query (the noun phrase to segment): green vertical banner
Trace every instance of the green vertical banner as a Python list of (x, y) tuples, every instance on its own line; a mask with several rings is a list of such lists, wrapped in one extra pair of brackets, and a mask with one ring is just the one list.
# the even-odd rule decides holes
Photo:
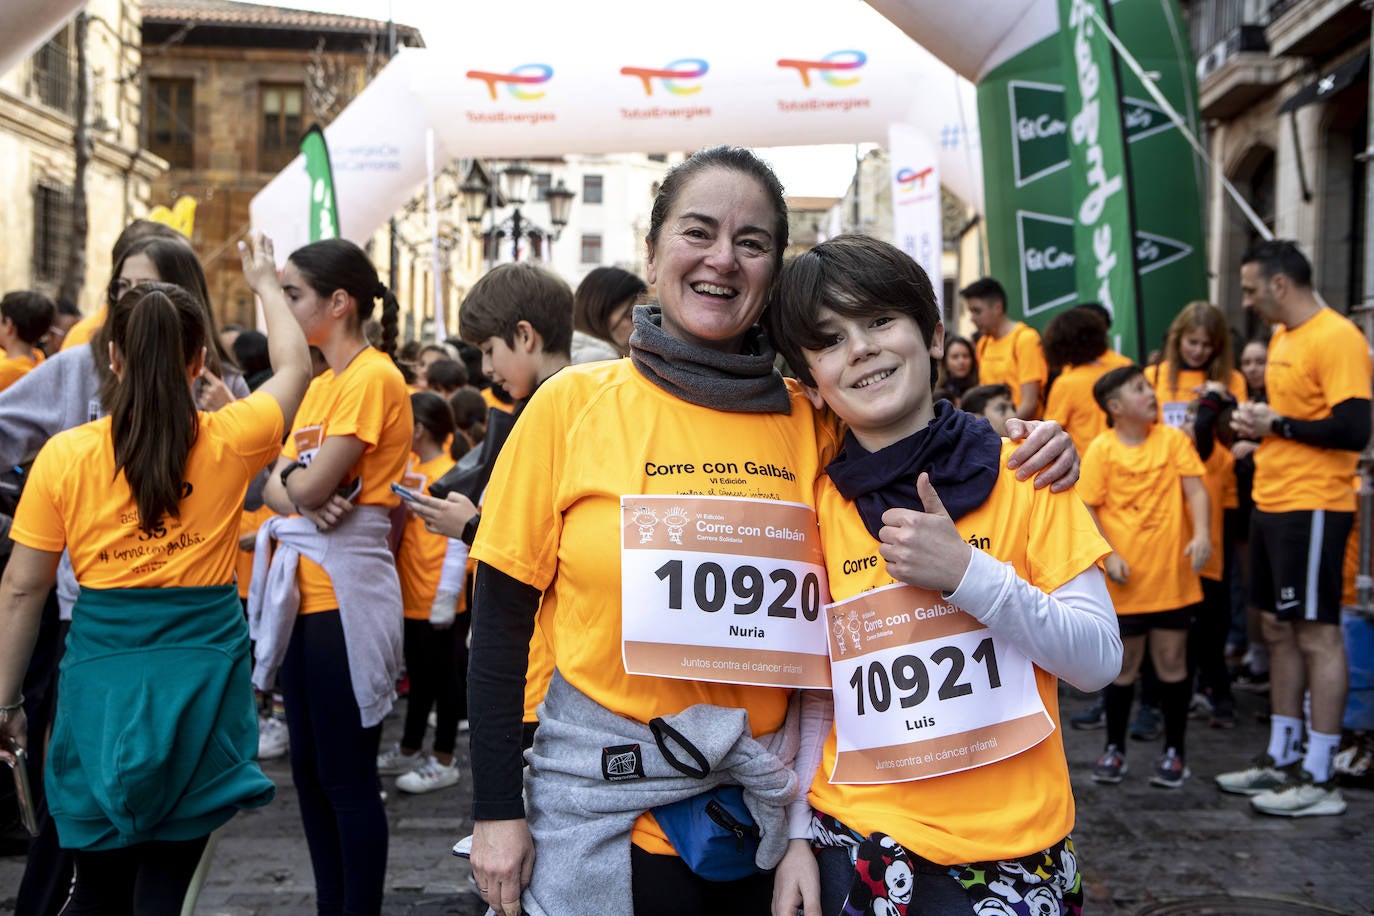
[(309, 238), (311, 242), (339, 237), (339, 223), (336, 205), (331, 161), (323, 131), (318, 125), (312, 125), (303, 136), (300, 145), (309, 179), (309, 203), (310, 209)]
[(1060, 0), (1060, 31), (1002, 63), (977, 84), (991, 271), (1007, 288), (1009, 313), (1041, 329), (1060, 310), (1083, 301), (1100, 301), (1112, 308), (1114, 347), (1140, 361), (1159, 344), (1173, 316), (1189, 301), (1207, 297), (1206, 265), (1203, 244), (1203, 171), (1183, 136), (1114, 53), (1088, 11), (1096, 8), (1196, 133), (1197, 92), (1184, 22), (1174, 0)]
[(1112, 48), (1093, 13), (1107, 13), (1108, 0), (1059, 0), (1061, 54), (1070, 67), (1064, 78), (1064, 102), (1068, 144), (1068, 170), (1071, 184), (1070, 217), (1073, 221), (1076, 288), (1081, 299), (1097, 300), (1113, 314), (1113, 328), (1126, 340), (1128, 330), (1139, 330), (1133, 245), (1134, 230), (1129, 193), (1129, 168), (1122, 122), (1121, 100)]

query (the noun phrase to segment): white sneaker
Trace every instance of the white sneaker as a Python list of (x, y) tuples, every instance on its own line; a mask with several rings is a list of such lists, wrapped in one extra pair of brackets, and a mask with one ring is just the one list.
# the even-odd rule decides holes
[(460, 777), (460, 770), (456, 764), (442, 765), (433, 756), (429, 756), (423, 765), (398, 777), (396, 783), (397, 790), (412, 794), (421, 794), (449, 787), (457, 784)]
[(425, 755), (419, 751), (409, 754), (403, 753), (398, 743), (377, 756), (377, 770), (379, 775), (398, 775), (407, 773), (423, 765), (425, 761)]
[(1282, 788), (1251, 797), (1251, 805), (1262, 813), (1279, 816), (1296, 817), (1319, 815), (1340, 815), (1346, 810), (1346, 804), (1340, 791), (1333, 780), (1325, 783), (1316, 783), (1310, 774), (1303, 770), (1295, 780), (1291, 780)]
[(259, 731), (258, 760), (265, 760), (279, 757), (287, 753), (289, 746), (289, 735), (288, 728), (285, 722), (272, 716), (259, 717), (258, 723)]

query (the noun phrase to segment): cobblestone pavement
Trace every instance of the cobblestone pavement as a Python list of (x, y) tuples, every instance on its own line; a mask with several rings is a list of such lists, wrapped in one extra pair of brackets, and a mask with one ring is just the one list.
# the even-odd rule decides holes
[[(1215, 773), (1241, 766), (1264, 747), (1268, 726), (1256, 719), (1260, 698), (1242, 693), (1236, 730), (1214, 730), (1194, 719), (1189, 732), (1191, 780), (1179, 791), (1149, 787), (1147, 773), (1158, 743), (1130, 741), (1129, 760), (1134, 769), (1118, 787), (1093, 784), (1086, 774), (1100, 750), (1104, 732), (1066, 729), (1063, 735), (1075, 781), (1079, 815), (1075, 835), (1088, 890), (1087, 913), (1093, 916), (1190, 916), (1240, 914), (1374, 914), (1374, 790), (1346, 790), (1349, 807), (1344, 816), (1295, 819), (1270, 818), (1254, 812), (1244, 798), (1222, 795), (1211, 783)], [(223, 832), (196, 912), (208, 916), (284, 916), (313, 913), (312, 876), (286, 760), (269, 761), (264, 768), (278, 786), (277, 799), (266, 808), (237, 816)], [(457, 787), (422, 796), (404, 796), (386, 779), (391, 830), (385, 914), (467, 916), (484, 912), (481, 902), (467, 891), (468, 866), (449, 852), (452, 843), (469, 831), (467, 798), (470, 788), (463, 749), (464, 780)], [(24, 861), (21, 857), (0, 857), (0, 912), (11, 912)], [(1067, 691), (1061, 702), (1065, 720), (1088, 703)], [(384, 729), (388, 743), (399, 734), (400, 716), (394, 713)]]

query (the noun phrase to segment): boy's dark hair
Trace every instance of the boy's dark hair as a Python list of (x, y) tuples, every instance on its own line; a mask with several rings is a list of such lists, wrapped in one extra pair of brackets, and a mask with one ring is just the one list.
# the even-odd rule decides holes
[(426, 380), (431, 389), (441, 389), (445, 391), (455, 391), (468, 385), (468, 373), (466, 367), (461, 363), (452, 359), (440, 359), (431, 364), (426, 371)]
[(572, 330), (573, 294), (567, 283), (555, 274), (530, 262), (518, 262), (499, 265), (477, 281), (462, 302), (459, 315), (459, 332), (463, 339), (476, 344), (496, 336), (513, 348), (517, 324), (527, 321), (543, 340), (543, 352), (570, 356)]
[(1311, 264), (1299, 250), (1295, 241), (1281, 239), (1256, 241), (1246, 248), (1241, 257), (1241, 264), (1257, 263), (1262, 278), (1268, 279), (1278, 274), (1286, 275), (1297, 287), (1307, 288), (1311, 286)]
[(57, 307), (51, 298), (41, 292), (33, 291), (16, 291), (5, 294), (0, 301), (0, 315), (12, 322), (19, 339), (30, 346), (36, 346), (40, 339), (52, 328), (57, 312)]
[[(794, 258), (783, 267), (762, 318), (771, 341), (804, 384), (814, 387), (815, 381), (806, 364), (804, 351), (822, 348), (826, 340), (817, 328), (819, 310), (826, 306), (844, 317), (860, 317), (885, 312), (901, 312), (916, 321), (928, 348), (941, 317), (930, 278), (914, 260), (895, 246), (866, 236), (849, 234), (835, 237)], [(939, 361), (932, 355), (930, 373), (932, 386), (938, 376)]]
[(1091, 363), (1108, 350), (1107, 326), (1098, 311), (1084, 306), (1078, 306), (1059, 313), (1046, 325), (1042, 338), (1042, 346), (1046, 360), (1052, 366), (1073, 366)]
[(973, 298), (998, 302), (1005, 312), (1007, 299), (1004, 287), (996, 280), (990, 277), (984, 277), (975, 281), (959, 291), (959, 295), (964, 299)]
[(57, 315), (71, 317), (82, 318), (83, 314), (75, 302), (67, 298), (63, 298), (58, 300), (56, 307)]
[(1132, 364), (1113, 369), (1104, 374), (1093, 385), (1093, 395), (1096, 402), (1106, 415), (1108, 427), (1113, 426), (1113, 419), (1110, 411), (1107, 406), (1108, 401), (1117, 395), (1120, 389), (1135, 378), (1144, 374), (1143, 370), (1139, 365)]
[(1012, 398), (1012, 391), (1009, 385), (1004, 383), (977, 386), (966, 391), (960, 399), (960, 408), (966, 412), (981, 415), (989, 403), (996, 397)]

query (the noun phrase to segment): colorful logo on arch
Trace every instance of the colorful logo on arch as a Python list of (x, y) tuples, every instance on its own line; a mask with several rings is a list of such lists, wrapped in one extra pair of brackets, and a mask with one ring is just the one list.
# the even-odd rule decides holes
[(933, 167), (928, 167), (918, 172), (904, 167), (897, 172), (895, 179), (902, 194), (909, 193), (917, 189), (924, 189), (927, 180), (934, 171)]
[(781, 59), (776, 62), (779, 67), (797, 69), (804, 87), (811, 87), (811, 72), (817, 73), (824, 82), (831, 86), (840, 87), (852, 86), (860, 81), (860, 77), (852, 74), (866, 64), (868, 55), (858, 50), (839, 50), (826, 55), (819, 60), (797, 59)]
[(497, 84), (504, 84), (511, 97), (524, 101), (536, 100), (545, 96), (545, 91), (531, 91), (528, 87), (544, 84), (550, 80), (553, 74), (553, 68), (545, 64), (531, 63), (518, 66), (508, 73), (501, 73), (477, 70), (471, 70), (466, 73), (467, 78), (479, 80), (486, 84), (492, 101), (497, 100)]
[(709, 65), (706, 60), (698, 58), (683, 58), (670, 62), (662, 68), (621, 67), (620, 74), (635, 77), (641, 80), (647, 96), (653, 96), (653, 80), (658, 79), (663, 88), (673, 95), (690, 95), (701, 91), (703, 87), (700, 83), (693, 85), (685, 84), (685, 81), (698, 80), (709, 71)]

